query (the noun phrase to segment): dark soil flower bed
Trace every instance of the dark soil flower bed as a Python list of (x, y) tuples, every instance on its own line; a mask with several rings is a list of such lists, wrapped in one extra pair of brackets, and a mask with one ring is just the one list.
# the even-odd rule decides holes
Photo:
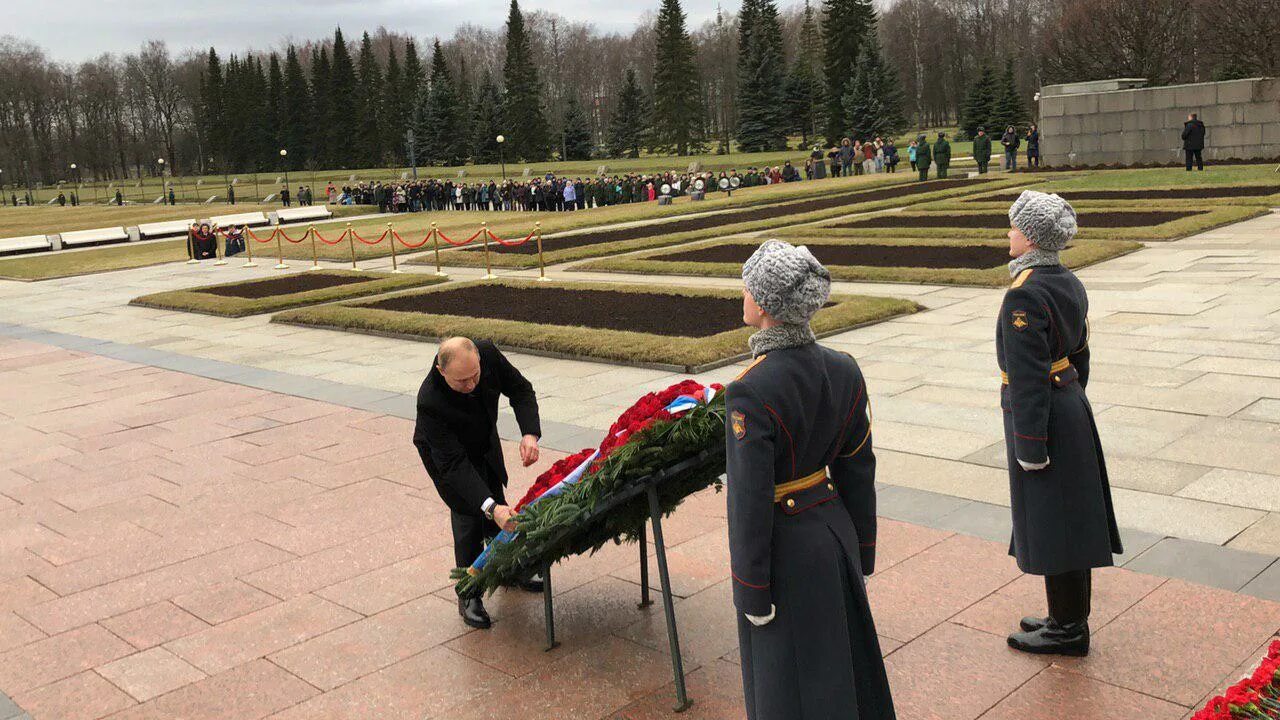
[[(668, 235), (830, 209), (851, 204), (891, 199), (975, 185), (989, 181), (981, 178), (970, 179), (964, 178), (929, 181), (922, 183), (905, 183), (877, 189), (848, 192), (806, 200), (786, 202), (762, 207), (719, 213), (686, 219), (597, 232), (588, 232), (558, 237), (544, 238), (543, 245), (547, 251), (563, 248), (639, 239), (657, 235)], [(494, 253), (531, 255), (537, 252), (537, 244), (530, 242), (513, 248), (490, 243), (489, 250)], [(467, 251), (480, 252), (479, 248), (472, 247)]]
[[(844, 229), (879, 228), (942, 228), (1007, 229), (1009, 225), (1008, 215), (1004, 213), (978, 214), (952, 214), (914, 215), (893, 213), (880, 215), (830, 225), (827, 227)], [(1094, 211), (1078, 213), (1078, 222), (1082, 227), (1099, 228), (1124, 228), (1152, 226), (1207, 213), (1207, 210), (1194, 211)]]
[(355, 275), (339, 275), (320, 272), (308, 272), (263, 280), (202, 288), (194, 291), (199, 293), (227, 297), (257, 299), (280, 295), (293, 294), (343, 285), (369, 282), (372, 278)]
[[(1069, 201), (1096, 200), (1151, 200), (1174, 199), (1204, 199), (1246, 197), (1263, 197), (1280, 193), (1280, 186), (1224, 186), (1220, 187), (1198, 187), (1149, 190), (1060, 190), (1055, 192)], [(1001, 193), (990, 195), (966, 198), (963, 202), (975, 203), (982, 202), (1013, 202), (1021, 193)]]
[[(741, 292), (733, 289), (505, 279), (473, 282), (426, 289), (386, 298), (309, 307), (275, 315), (274, 322), (429, 341), (456, 335), (487, 338), (509, 349), (553, 356), (616, 362), (686, 372), (700, 372), (745, 358), (751, 329), (742, 325)], [(838, 294), (812, 318), (813, 329), (820, 337), (921, 309), (915, 303), (901, 299)]]
[(399, 296), (362, 304), (369, 308), (402, 312), (455, 315), (535, 323), (633, 331), (668, 336), (703, 337), (742, 327), (740, 299), (712, 297), (549, 287), (516, 287), (492, 284), (479, 284), (434, 292)]
[[(809, 245), (810, 249), (821, 263), (830, 266), (849, 266), (986, 269), (1005, 265), (1009, 259), (1007, 249), (984, 245), (915, 245), (854, 244), (850, 245)], [(731, 263), (740, 264), (745, 262), (757, 247), (753, 245), (729, 244), (665, 254), (649, 256), (650, 260), (669, 262)]]
[(252, 280), (157, 293), (132, 299), (131, 305), (161, 309), (177, 310), (230, 317), (238, 317), (339, 300), (370, 296), (397, 290), (440, 283), (443, 279), (425, 274), (396, 274), (333, 269), (320, 271), (311, 271)]

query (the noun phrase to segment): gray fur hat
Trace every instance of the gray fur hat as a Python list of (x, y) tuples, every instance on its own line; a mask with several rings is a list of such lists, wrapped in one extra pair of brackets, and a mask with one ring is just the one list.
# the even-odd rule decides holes
[(1011, 225), (1019, 230), (1033, 243), (1044, 250), (1061, 251), (1077, 233), (1077, 218), (1076, 213), (1069, 203), (1057, 194), (1049, 194), (1032, 190), (1024, 190), (1011, 206), (1008, 212)]
[(830, 293), (830, 274), (805, 246), (796, 247), (774, 238), (763, 243), (743, 265), (742, 277), (746, 287), (759, 306), (773, 318), (783, 323), (803, 325), (828, 301)]

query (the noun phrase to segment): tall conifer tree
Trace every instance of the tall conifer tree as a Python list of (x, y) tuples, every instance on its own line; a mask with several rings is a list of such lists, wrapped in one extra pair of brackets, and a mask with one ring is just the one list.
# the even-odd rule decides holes
[(355, 68), (340, 28), (335, 29), (329, 78), (328, 101), (328, 114), (325, 120), (326, 143), (330, 153), (330, 164), (343, 168), (350, 168), (358, 164), (359, 144), (350, 141), (350, 136), (364, 115), (362, 95), (356, 91), (357, 78)]
[(374, 53), (372, 40), (366, 31), (362, 37), (357, 66), (357, 77), (359, 82), (357, 92), (361, 113), (354, 118), (357, 137), (357, 161), (362, 167), (381, 166), (383, 162), (383, 131), (380, 124), (382, 120), (383, 83), (381, 70)]
[(304, 167), (314, 162), (314, 143), (312, 134), (315, 127), (312, 118), (312, 100), (307, 81), (294, 46), (289, 44), (286, 51), (284, 67), (283, 114), (283, 144), (290, 149), (290, 157), (297, 157), (292, 163), (294, 167)]
[(402, 165), (406, 156), (405, 137), (411, 106), (408, 100), (410, 93), (403, 76), (394, 39), (388, 50), (385, 81), (385, 91), (382, 98), (382, 122), (384, 151), (395, 165)]
[[(279, 58), (276, 53), (270, 53), (267, 88), (266, 117), (266, 143), (272, 148), (284, 148), (283, 133), (285, 123), (284, 110), (284, 80)], [(298, 159), (294, 154), (297, 149), (289, 148), (290, 155), (286, 158), (288, 165), (292, 168)]]
[(969, 138), (975, 137), (978, 126), (984, 127), (989, 135), (994, 131), (994, 125), (992, 121), (997, 89), (994, 74), (989, 62), (984, 59), (977, 74), (970, 82), (961, 111), (960, 123), (963, 134)]
[(849, 123), (844, 107), (844, 97), (853, 78), (855, 64), (863, 41), (867, 34), (875, 31), (876, 15), (870, 0), (825, 0), (822, 27), (823, 45), (823, 71), (826, 88), (826, 110), (824, 127), (828, 144), (836, 145), (849, 129)]
[(822, 66), (820, 47), (816, 45), (818, 26), (813, 8), (806, 0), (800, 34), (801, 38), (794, 62), (787, 77), (786, 86), (786, 103), (789, 117), (788, 132), (799, 132), (805, 145), (820, 132), (819, 119), (823, 114), (823, 83), (819, 73)]
[(991, 122), (998, 127), (997, 136), (1004, 132), (1006, 127), (1012, 125), (1019, 129), (1027, 122), (1028, 118), (1027, 108), (1018, 91), (1012, 58), (1006, 59), (1004, 72), (1000, 80), (993, 107)]
[(228, 170), (227, 143), (227, 131), (225, 113), (225, 82), (221, 63), (215, 49), (210, 46), (201, 85), (200, 122), (211, 153), (218, 168), (222, 170)]
[(438, 38), (434, 43), (431, 70), (429, 101), (426, 116), (423, 123), (424, 144), (427, 149), (426, 155), (431, 161), (446, 164), (460, 164), (469, 139), (464, 137), (459, 124), (459, 104), (453, 79)]
[(784, 60), (781, 28), (774, 0), (744, 0), (740, 21), (738, 64), (739, 86), (739, 116), (737, 138), (743, 152), (754, 152), (785, 149), (786, 140), (787, 110), (784, 104)]
[(593, 146), (589, 122), (583, 108), (576, 95), (570, 95), (566, 104), (564, 136), (564, 146), (565, 150), (563, 160), (569, 161), (576, 160), (586, 160), (592, 157)]
[(644, 145), (646, 122), (649, 116), (643, 91), (638, 83), (635, 68), (628, 67), (609, 120), (606, 144), (608, 157), (619, 157), (639, 158), (640, 148)]
[(519, 158), (528, 161), (539, 161), (548, 158), (550, 145), (548, 126), (541, 104), (541, 87), (532, 55), (523, 17), (517, 0), (511, 0), (506, 30), (506, 55), (503, 67), (505, 89), (503, 106), (504, 114), (504, 127), (508, 129), (507, 138), (508, 150), (513, 160)]
[(685, 25), (685, 15), (678, 0), (662, 0), (655, 28), (655, 58), (652, 133), (657, 146), (679, 155), (687, 155), (694, 144), (698, 142), (702, 126), (700, 90), (693, 46)]
[(475, 160), (478, 164), (498, 162), (500, 156), (496, 137), (502, 133), (502, 111), (501, 96), (490, 72), (486, 69), (483, 75), (473, 111), (474, 123), (474, 131), (472, 143)]
[(884, 63), (876, 36), (870, 32), (863, 42), (855, 67), (854, 78), (845, 95), (844, 106), (852, 137), (865, 141), (895, 136), (906, 127), (898, 79), (893, 69)]

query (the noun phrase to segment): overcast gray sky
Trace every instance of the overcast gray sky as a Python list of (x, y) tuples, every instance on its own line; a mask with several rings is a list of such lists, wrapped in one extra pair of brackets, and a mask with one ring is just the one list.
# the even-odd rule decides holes
[[(358, 38), (363, 30), (373, 31), (380, 25), (421, 38), (448, 37), (459, 24), (471, 23), (498, 29), (505, 21), (509, 0), (0, 0), (0, 33), (13, 35), (42, 47), (52, 59), (75, 62), (107, 52), (133, 52), (147, 39), (165, 39), (175, 55), (188, 48), (216, 47), (229, 52), (278, 47), (286, 38), (307, 39), (328, 35), (340, 24), (348, 38)], [(657, 10), (659, 0), (523, 0), (520, 7), (527, 12), (544, 8), (573, 20), (592, 23), (601, 31), (630, 31), (645, 10)], [(692, 28), (715, 15), (716, 0), (686, 0), (683, 4)], [(740, 0), (724, 0), (725, 9), (737, 10)]]

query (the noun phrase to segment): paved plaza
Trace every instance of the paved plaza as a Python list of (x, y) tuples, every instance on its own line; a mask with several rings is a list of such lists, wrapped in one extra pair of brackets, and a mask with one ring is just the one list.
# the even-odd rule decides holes
[[(673, 716), (670, 665), (660, 607), (640, 610), (637, 548), (616, 547), (560, 565), (555, 574), (560, 649), (543, 653), (541, 599), (502, 591), (491, 602), (493, 631), (469, 631), (457, 617), (447, 571), (452, 563), (448, 519), (409, 441), (414, 394), (434, 354), (434, 345), (270, 324), (265, 316), (233, 320), (126, 306), (138, 294), (271, 274), (232, 266), (171, 265), (38, 283), (0, 282), (0, 717), (75, 718), (641, 718)], [(870, 384), (881, 489), (880, 559), (869, 589), (901, 718), (1187, 717), (1194, 705), (1235, 678), (1280, 628), (1280, 213), (1164, 244), (1081, 271), (1091, 297), (1093, 372), (1090, 384), (1128, 553), (1095, 582), (1094, 653), (1084, 660), (1047, 660), (1015, 654), (1003, 645), (1012, 621), (1042, 607), (1041, 589), (1007, 558), (1008, 502), (992, 340), (999, 289), (837, 283), (835, 291), (910, 297), (929, 310), (823, 340), (858, 357)], [(681, 717), (738, 718), (742, 713), (728, 573), (723, 497), (708, 491), (690, 499), (666, 525), (693, 710)], [(679, 379), (669, 372), (510, 354), (539, 391), (549, 447), (564, 453), (598, 443), (600, 432), (638, 395)], [(512, 479), (520, 492), (558, 451)], [(652, 282), (736, 285), (732, 280), (656, 278)], [(735, 365), (699, 377), (723, 382), (741, 370)], [(618, 279), (551, 269), (566, 278)]]

